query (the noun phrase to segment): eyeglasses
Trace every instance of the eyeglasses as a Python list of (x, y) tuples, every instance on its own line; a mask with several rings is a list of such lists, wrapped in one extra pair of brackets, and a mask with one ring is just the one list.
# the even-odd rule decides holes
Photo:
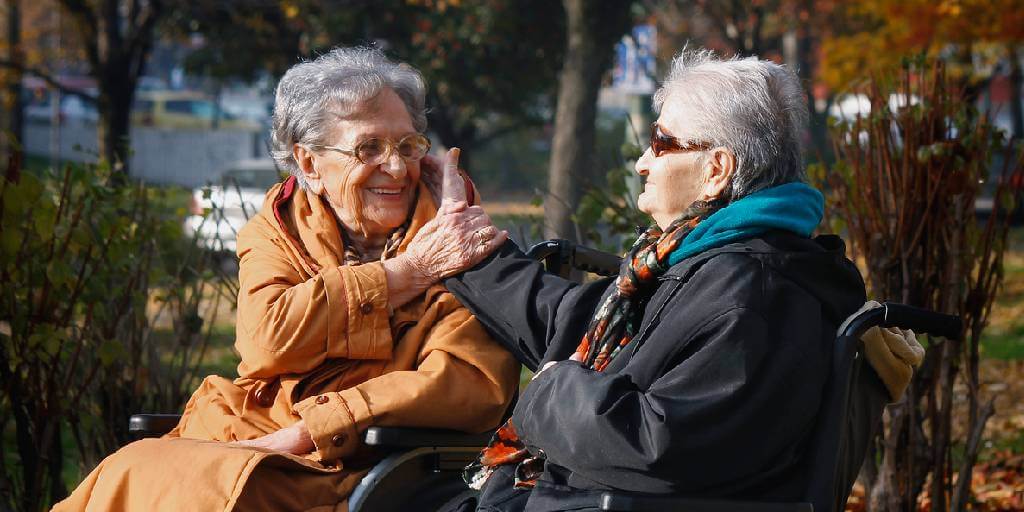
[(650, 142), (650, 147), (655, 157), (661, 156), (664, 152), (671, 151), (681, 151), (685, 152), (692, 151), (705, 151), (711, 149), (714, 145), (708, 142), (682, 142), (677, 138), (664, 134), (657, 123), (652, 123), (651, 127)]
[(391, 155), (392, 151), (396, 151), (402, 158), (408, 161), (417, 161), (423, 158), (428, 152), (431, 146), (429, 139), (422, 134), (416, 133), (405, 136), (396, 143), (384, 138), (372, 138), (364, 140), (351, 149), (347, 149), (334, 146), (315, 144), (311, 144), (310, 148), (330, 150), (354, 157), (362, 163), (368, 165), (379, 165), (386, 161)]

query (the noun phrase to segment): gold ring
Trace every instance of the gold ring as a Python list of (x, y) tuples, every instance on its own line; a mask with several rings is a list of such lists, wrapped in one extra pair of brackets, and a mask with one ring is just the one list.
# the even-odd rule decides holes
[(486, 245), (490, 240), (494, 238), (493, 234), (489, 228), (485, 227), (480, 229), (474, 233), (479, 236), (480, 240), (479, 245)]

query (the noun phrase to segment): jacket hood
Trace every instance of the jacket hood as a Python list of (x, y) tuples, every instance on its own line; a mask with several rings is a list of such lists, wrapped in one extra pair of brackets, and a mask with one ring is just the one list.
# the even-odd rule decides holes
[(757, 236), (706, 251), (686, 259), (669, 269), (667, 275), (679, 277), (714, 256), (725, 253), (739, 253), (758, 260), (765, 266), (797, 284), (819, 300), (827, 317), (839, 325), (849, 313), (859, 308), (865, 301), (864, 282), (857, 267), (847, 258), (845, 244), (841, 238), (835, 235), (820, 235), (812, 239), (803, 237), (785, 230), (771, 230)]
[(865, 286), (859, 270), (846, 256), (846, 247), (842, 239), (835, 235), (821, 235), (813, 239), (804, 238), (777, 231), (773, 231), (751, 242), (752, 256), (800, 286), (819, 299), (827, 316), (839, 325), (849, 313), (859, 308), (865, 301)]

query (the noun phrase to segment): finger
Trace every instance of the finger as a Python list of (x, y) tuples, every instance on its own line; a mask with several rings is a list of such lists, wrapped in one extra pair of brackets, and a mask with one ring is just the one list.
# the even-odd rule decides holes
[(468, 205), (465, 201), (461, 201), (453, 202), (442, 200), (441, 205), (438, 210), (438, 215), (453, 214), (460, 213), (467, 209)]
[(578, 353), (574, 352), (568, 359), (577, 362), (582, 362), (583, 360), (583, 356)]
[(460, 148), (451, 148), (446, 155), (443, 167), (443, 175), (442, 202), (467, 202), (465, 182), (458, 171), (458, 161), (460, 153)]

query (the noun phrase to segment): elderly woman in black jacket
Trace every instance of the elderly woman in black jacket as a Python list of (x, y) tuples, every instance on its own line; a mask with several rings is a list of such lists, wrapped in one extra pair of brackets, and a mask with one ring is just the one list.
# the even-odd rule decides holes
[(865, 302), (864, 283), (837, 236), (810, 237), (822, 218), (823, 196), (804, 183), (801, 138), (807, 119), (806, 99), (796, 76), (783, 66), (754, 58), (723, 60), (703, 51), (681, 53), (654, 99), (661, 115), (651, 128), (650, 146), (636, 164), (636, 171), (647, 179), (637, 204), (656, 222), (634, 243), (617, 277), (580, 285), (547, 274), (510, 242), (468, 271), (458, 254), (501, 234), (478, 207), (467, 207), (458, 195), (453, 153), (447, 158), (445, 200), (434, 226), (421, 235), (436, 239), (435, 261), (418, 263), (424, 283), (447, 276), (446, 285), (503, 344), (538, 375), (525, 389), (511, 418), (467, 473), (467, 482), (481, 489), (480, 510), (575, 510), (594, 507), (600, 491), (611, 489), (696, 496), (780, 500), (799, 499), (806, 469), (799, 464), (820, 404), (838, 325)]

